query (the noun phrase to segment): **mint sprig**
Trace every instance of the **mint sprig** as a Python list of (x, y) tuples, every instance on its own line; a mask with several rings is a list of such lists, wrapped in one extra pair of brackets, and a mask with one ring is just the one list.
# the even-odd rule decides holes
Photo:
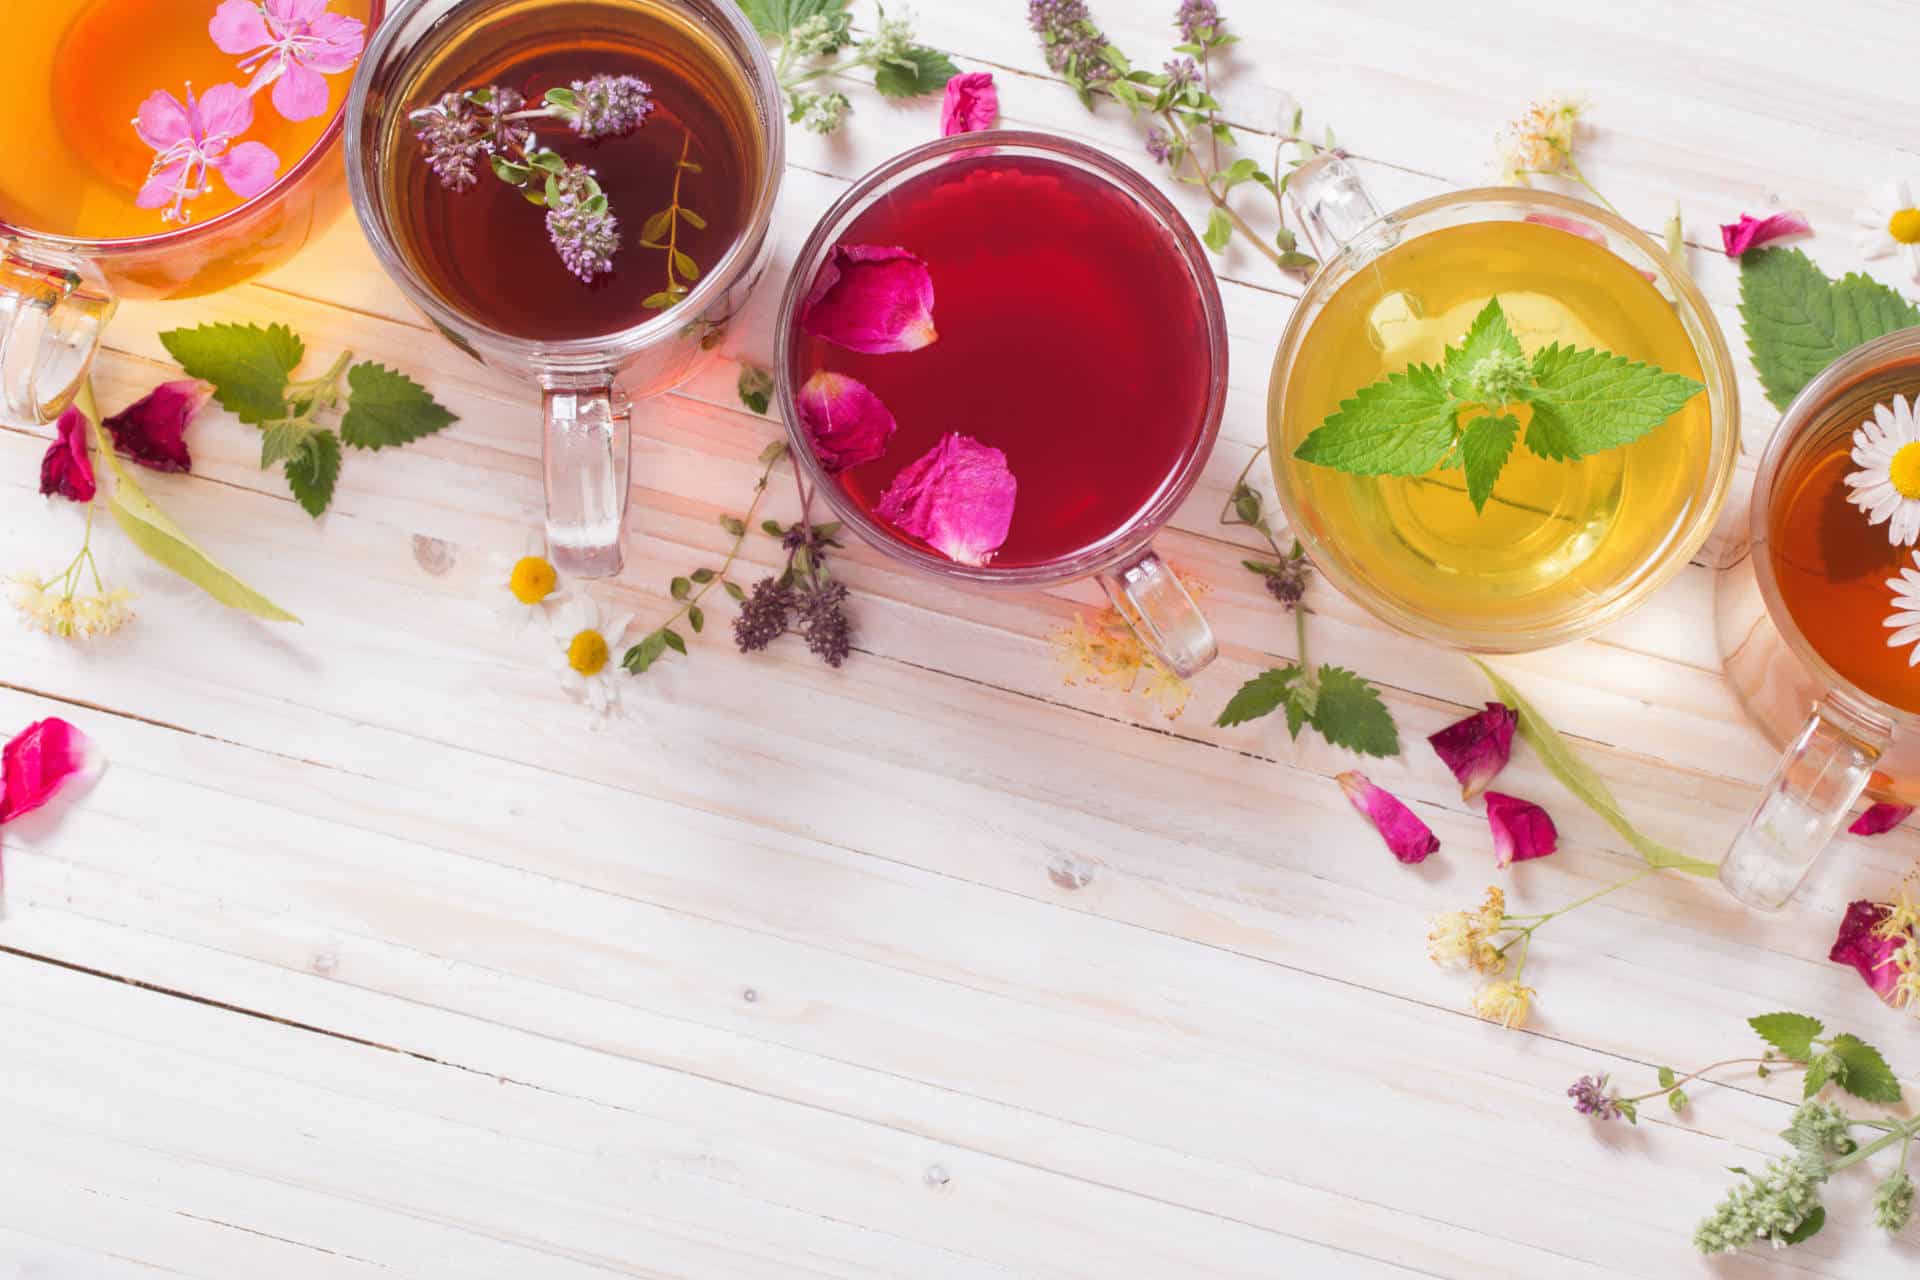
[(1783, 410), (1807, 383), (1843, 355), (1867, 341), (1904, 328), (1920, 325), (1920, 307), (1880, 282), (1855, 272), (1835, 283), (1800, 249), (1770, 248), (1747, 253), (1741, 260), (1741, 312), (1751, 355), (1769, 400)]
[(1309, 463), (1361, 475), (1419, 476), (1437, 470), (1462, 470), (1475, 511), (1483, 510), (1521, 434), (1520, 412), (1527, 415), (1524, 443), (1529, 452), (1551, 461), (1575, 460), (1634, 442), (1663, 424), (1705, 387), (1694, 379), (1603, 351), (1551, 344), (1528, 357), (1495, 296), (1482, 309), (1459, 346), (1446, 348), (1439, 366), (1416, 364), (1357, 391), (1299, 444), (1294, 456)]

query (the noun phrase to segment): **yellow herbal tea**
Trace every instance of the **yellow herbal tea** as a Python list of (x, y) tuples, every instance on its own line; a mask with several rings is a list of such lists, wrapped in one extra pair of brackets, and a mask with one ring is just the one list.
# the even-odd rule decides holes
[(1368, 586), (1423, 621), (1446, 627), (1525, 633), (1563, 620), (1588, 600), (1611, 599), (1683, 535), (1707, 482), (1712, 434), (1708, 396), (1696, 395), (1667, 421), (1632, 443), (1574, 460), (1548, 461), (1525, 447), (1528, 408), (1516, 406), (1520, 435), (1482, 510), (1476, 511), (1460, 469), (1407, 477), (1358, 475), (1299, 460), (1294, 450), (1359, 390), (1416, 364), (1437, 364), (1495, 297), (1528, 358), (1550, 344), (1603, 351), (1702, 381), (1701, 361), (1672, 304), (1640, 273), (1600, 245), (1553, 226), (1502, 220), (1444, 228), (1417, 236), (1383, 253), (1335, 291), (1303, 340), (1286, 379), (1275, 379), (1269, 416), (1273, 463), (1317, 539), (1337, 546)]

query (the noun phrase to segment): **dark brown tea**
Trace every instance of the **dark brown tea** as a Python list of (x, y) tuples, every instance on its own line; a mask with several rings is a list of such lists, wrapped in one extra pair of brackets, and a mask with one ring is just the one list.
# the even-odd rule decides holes
[[(584, 139), (556, 121), (535, 120), (539, 143), (592, 170), (619, 224), (612, 269), (585, 283), (570, 272), (548, 239), (543, 212), (519, 190), (484, 171), (468, 190), (449, 190), (435, 178), (401, 110), (383, 138), (382, 161), (397, 245), (415, 271), (449, 307), (501, 333), (536, 340), (576, 339), (616, 333), (662, 314), (657, 297), (675, 281), (687, 283), (686, 258), (703, 275), (722, 259), (749, 219), (765, 144), (749, 88), (717, 38), (672, 6), (647, 0), (523, 0), (491, 10), (484, 19), (426, 43), (401, 81), (400, 98), (408, 109), (430, 105), (443, 94), (494, 85), (515, 89), (536, 106), (547, 91), (598, 75), (638, 76), (650, 86), (653, 108), (639, 128), (620, 136)], [(670, 253), (641, 243), (647, 223), (676, 202), (693, 216), (670, 220), (682, 270), (670, 277)]]

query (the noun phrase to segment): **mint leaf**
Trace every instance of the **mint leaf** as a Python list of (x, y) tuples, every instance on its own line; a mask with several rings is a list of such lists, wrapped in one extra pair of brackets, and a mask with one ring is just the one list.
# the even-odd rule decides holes
[(305, 450), (307, 437), (318, 428), (305, 421), (295, 418), (269, 420), (262, 428), (261, 469), (267, 469), (276, 463), (299, 457)]
[(1351, 671), (1326, 664), (1320, 668), (1318, 679), (1319, 695), (1309, 723), (1330, 743), (1364, 756), (1389, 757), (1400, 754), (1400, 745), (1396, 726), (1377, 689)]
[(331, 431), (317, 430), (308, 433), (302, 443), (300, 455), (286, 461), (284, 471), (293, 495), (310, 516), (317, 517), (325, 511), (332, 498), (341, 466), (341, 449), (338, 437)]
[(304, 342), (285, 325), (276, 324), (264, 329), (254, 324), (215, 323), (161, 332), (159, 338), (168, 352), (189, 376), (212, 384), (216, 400), (245, 423), (256, 424), (286, 415), (284, 396), (289, 377), (304, 356)]
[(1807, 382), (1853, 348), (1873, 338), (1920, 323), (1920, 309), (1897, 292), (1863, 275), (1850, 275), (1837, 284), (1830, 280), (1801, 249), (1770, 248), (1748, 253), (1741, 261), (1741, 311), (1750, 353), (1770, 402), (1783, 410)]
[(1634, 442), (1664, 423), (1705, 387), (1694, 379), (1606, 352), (1570, 348), (1554, 343), (1535, 354), (1533, 365), (1535, 388), (1530, 397), (1534, 413), (1525, 438), (1529, 450), (1548, 460), (1576, 459)]
[(1484, 416), (1474, 420), (1462, 432), (1459, 456), (1464, 469), (1468, 492), (1477, 512), (1481, 512), (1492, 493), (1496, 480), (1511, 454), (1521, 424), (1513, 415)]
[(373, 449), (403, 445), (440, 430), (457, 420), (455, 415), (437, 403), (425, 389), (405, 375), (372, 361), (355, 364), (347, 373), (350, 395), (340, 426), (341, 440), (354, 448)]
[(737, 383), (737, 392), (743, 404), (757, 414), (766, 414), (770, 405), (770, 398), (775, 388), (774, 380), (769, 370), (749, 364), (743, 365)]
[(740, 0), (740, 7), (761, 34), (782, 39), (797, 25), (819, 14), (830, 15), (846, 11), (851, 0)]
[(875, 86), (883, 96), (898, 98), (911, 98), (940, 91), (958, 72), (958, 68), (945, 54), (930, 48), (914, 46), (907, 49), (901, 57), (878, 65), (875, 69)]
[(1281, 668), (1271, 669), (1246, 682), (1224, 708), (1216, 722), (1217, 726), (1230, 727), (1269, 715), (1283, 704), (1292, 702), (1292, 686), (1302, 673), (1297, 664)]
[(1837, 1061), (1831, 1054), (1824, 1054), (1812, 1059), (1804, 1077), (1803, 1098), (1808, 1099), (1814, 1098), (1826, 1084)]
[(1447, 348), (1444, 358), (1444, 372), (1449, 389), (1456, 397), (1469, 398), (1470, 374), (1486, 357), (1498, 353), (1524, 359), (1524, 353), (1505, 316), (1496, 296), (1491, 298), (1473, 322), (1459, 349)]
[(1881, 1103), (1898, 1103), (1902, 1096), (1901, 1085), (1879, 1050), (1849, 1034), (1839, 1034), (1830, 1041), (1830, 1051), (1840, 1059), (1845, 1068), (1839, 1079), (1840, 1086), (1849, 1093), (1866, 1101)]
[(1796, 1060), (1808, 1060), (1812, 1055), (1812, 1043), (1825, 1029), (1820, 1020), (1807, 1015), (1788, 1012), (1780, 1012), (1754, 1016), (1748, 1023), (1761, 1037), (1787, 1057)]
[(1304, 461), (1356, 474), (1415, 476), (1434, 470), (1448, 454), (1454, 441), (1457, 402), (1444, 388), (1438, 368), (1418, 364), (1360, 390), (1299, 444), (1294, 456)]

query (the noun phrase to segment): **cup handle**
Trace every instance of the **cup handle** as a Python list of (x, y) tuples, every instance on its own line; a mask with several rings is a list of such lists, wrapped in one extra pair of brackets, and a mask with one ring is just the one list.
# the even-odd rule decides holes
[(1323, 262), (1333, 257), (1363, 231), (1380, 221), (1382, 214), (1353, 165), (1342, 151), (1325, 149), (1291, 170), (1286, 188), (1310, 244)]
[(52, 422), (67, 405), (87, 374), (105, 325), (117, 303), (105, 288), (90, 284), (76, 269), (32, 262), (10, 249), (0, 250), (0, 412), (10, 419), (36, 423)]
[(1776, 910), (1787, 904), (1867, 787), (1877, 762), (1890, 743), (1891, 725), (1875, 716), (1861, 714), (1831, 697), (1819, 705), (1788, 750), (1751, 819), (1729, 849), (1718, 874), (1722, 885), (1743, 904), (1763, 910)]
[(1218, 649), (1210, 626), (1172, 569), (1149, 547), (1124, 564), (1101, 574), (1099, 579), (1118, 610), (1165, 667), (1184, 679), (1195, 675), (1217, 657)]
[(623, 564), (622, 540), (628, 499), (631, 422), (627, 396), (606, 380), (587, 385), (543, 383), (544, 429), (543, 456), (547, 541), (550, 560), (560, 572), (579, 577), (607, 577), (619, 573)]

